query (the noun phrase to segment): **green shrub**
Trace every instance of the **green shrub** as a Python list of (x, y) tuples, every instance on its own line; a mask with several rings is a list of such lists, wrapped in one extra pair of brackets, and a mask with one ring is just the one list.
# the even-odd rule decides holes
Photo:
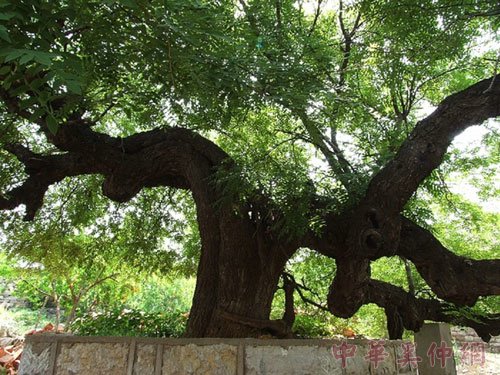
[(154, 275), (143, 281), (139, 289), (125, 302), (125, 306), (133, 310), (138, 310), (150, 313), (182, 314), (190, 311), (195, 285), (195, 279), (160, 277)]
[(195, 280), (182, 278), (172, 279), (153, 275), (146, 279), (142, 284), (120, 307), (105, 306), (101, 305), (101, 311), (86, 313), (77, 318), (71, 326), (72, 331), (79, 335), (161, 337), (179, 337), (184, 333), (191, 304), (192, 295), (194, 291)]
[(187, 321), (187, 314), (177, 311), (170, 313), (147, 313), (140, 310), (124, 309), (122, 310), (116, 310), (100, 313), (94, 313), (81, 316), (76, 319), (72, 326), (73, 331), (78, 335), (99, 336), (127, 336), (150, 337), (180, 337), (183, 333), (185, 329)]
[(309, 338), (312, 337), (327, 337), (332, 335), (330, 328), (327, 323), (323, 320), (315, 316), (297, 314), (293, 327), (294, 333), (301, 337)]

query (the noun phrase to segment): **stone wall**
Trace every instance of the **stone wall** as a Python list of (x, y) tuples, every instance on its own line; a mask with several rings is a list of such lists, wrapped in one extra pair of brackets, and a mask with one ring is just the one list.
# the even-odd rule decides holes
[[(85, 374), (102, 375), (106, 374), (120, 375), (175, 375), (198, 374), (231, 375), (332, 374), (417, 374), (416, 370), (407, 365), (402, 368), (397, 360), (403, 358), (402, 341), (389, 341), (349, 340), (345, 341), (331, 340), (283, 340), (233, 339), (162, 339), (140, 338), (98, 337), (82, 337), (52, 334), (31, 336), (27, 337), (19, 375), (72, 375)], [(370, 354), (380, 353), (378, 362)]]
[(4, 278), (0, 278), (0, 306), (5, 309), (9, 309), (19, 307), (28, 307), (29, 303), (25, 300), (14, 296), (15, 284), (11, 282), (7, 282)]
[(472, 328), (464, 327), (457, 327), (453, 326), (451, 329), (451, 333), (453, 340), (454, 344), (459, 348), (465, 344), (474, 343), (483, 343), (484, 345), (485, 351), (493, 353), (500, 353), (500, 335), (492, 337), (489, 343), (484, 343), (480, 337), (476, 333)]

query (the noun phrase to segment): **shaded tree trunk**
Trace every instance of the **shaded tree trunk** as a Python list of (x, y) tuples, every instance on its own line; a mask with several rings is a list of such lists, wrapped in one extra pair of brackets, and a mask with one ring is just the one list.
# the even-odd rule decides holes
[(218, 212), (209, 206), (200, 209), (203, 205), (198, 204), (198, 220), (202, 242), (202, 250), (198, 270), (196, 287), (186, 335), (193, 337), (249, 337), (261, 335), (265, 325), (248, 322), (238, 322), (238, 317), (244, 317), (260, 322), (268, 321), (272, 302), (280, 276), (291, 253), (290, 249), (276, 243), (266, 235), (248, 219), (226, 209)]
[[(268, 324), (271, 310), (271, 305), (284, 264), (266, 267), (252, 259), (248, 264), (236, 258), (233, 253), (232, 261), (227, 263), (227, 267), (216, 268), (203, 256), (200, 262), (196, 288), (193, 300), (193, 304), (190, 314), (186, 336), (191, 337), (255, 337), (265, 333), (275, 333), (272, 325)], [(228, 253), (223, 250), (222, 258)]]
[[(199, 225), (202, 236), (202, 252), (198, 269), (196, 287), (186, 335), (192, 337), (245, 337), (261, 335), (263, 326), (238, 321), (237, 316), (262, 321), (269, 320), (271, 305), (282, 271), (288, 258), (280, 253), (278, 246), (269, 241), (245, 218), (227, 217), (230, 213), (219, 215), (218, 222), (211, 220), (199, 220)], [(223, 317), (232, 315), (233, 319)]]
[(257, 336), (273, 328), (266, 325), (269, 320), (272, 301), (282, 272), (286, 262), (294, 251), (294, 245), (275, 241), (265, 225), (255, 218), (260, 215), (256, 207), (232, 201), (228, 202), (218, 190), (212, 180), (213, 165), (205, 158), (194, 155), (190, 159), (186, 177), (190, 183), (197, 210), (197, 218), (202, 246), (197, 275), (197, 281), (186, 334), (189, 337), (247, 337)]

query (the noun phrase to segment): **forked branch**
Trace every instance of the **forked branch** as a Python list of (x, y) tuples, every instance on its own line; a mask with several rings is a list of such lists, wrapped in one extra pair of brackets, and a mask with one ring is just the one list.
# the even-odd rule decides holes
[(386, 214), (398, 214), (423, 180), (436, 168), (440, 165), (447, 150), (455, 136), (470, 126), (480, 124), (486, 120), (500, 115), (500, 81), (495, 76), (479, 82), (467, 88), (444, 99), (433, 113), (418, 123), (410, 135), (401, 147), (396, 155), (372, 180), (367, 191), (365, 199), (375, 207), (381, 207)]

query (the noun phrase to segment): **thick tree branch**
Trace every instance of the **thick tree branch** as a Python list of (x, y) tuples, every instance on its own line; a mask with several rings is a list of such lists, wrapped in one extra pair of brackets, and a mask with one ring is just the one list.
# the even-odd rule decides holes
[[(350, 62), (351, 51), (355, 35), (361, 24), (361, 12), (358, 12), (351, 30), (348, 30), (345, 24), (343, 9), (343, 2), (340, 0), (339, 7), (339, 16), (338, 16), (340, 27), (344, 40), (340, 47), (343, 56), (339, 71), (339, 78), (335, 91), (339, 97), (341, 96), (345, 87), (348, 70)], [(347, 159), (339, 146), (337, 139), (337, 125), (335, 121), (339, 111), (338, 106), (333, 112), (330, 127), (330, 140), (326, 139), (338, 162), (340, 168), (344, 174), (351, 174), (356, 171)], [(349, 185), (347, 189), (351, 189)]]
[(495, 9), (488, 10), (476, 12), (471, 12), (465, 13), (465, 17), (469, 18), (486, 17), (492, 17), (500, 15), (500, 6), (499, 6)]
[[(402, 223), (400, 232), (401, 240), (396, 253), (415, 264), (419, 272), (439, 297), (458, 306), (474, 304), (479, 296), (494, 295), (500, 294), (500, 260), (473, 260), (458, 256), (445, 249), (431, 233), (405, 218), (399, 218)], [(327, 219), (325, 229), (322, 236), (316, 237), (310, 234), (307, 242), (301, 246), (308, 246), (329, 257), (336, 259), (337, 270), (327, 298), (329, 311), (338, 316), (346, 318), (351, 317), (364, 304), (369, 302), (371, 284), (369, 262), (366, 258), (349, 255), (349, 245), (341, 246), (347, 239), (346, 217), (330, 215)], [(417, 299), (414, 305), (423, 304), (423, 319), (429, 319), (474, 327), (486, 340), (493, 326), (499, 323), (495, 320), (480, 319), (481, 324), (461, 313), (460, 308), (455, 308), (453, 318), (445, 314), (448, 304), (439, 302), (438, 308), (426, 300)], [(388, 301), (387, 303), (377, 303), (384, 308), (388, 317), (388, 327), (392, 338), (398, 338), (403, 330), (402, 314), (406, 314), (406, 322), (404, 326), (409, 329), (418, 329), (419, 325), (418, 320), (412, 322), (410, 318), (415, 315), (411, 310), (402, 312), (397, 306)], [(377, 227), (378, 219), (375, 212), (368, 212), (367, 216), (357, 217), (358, 222), (368, 221), (372, 227)], [(426, 306), (434, 306), (432, 314), (426, 314)], [(389, 293), (388, 298), (395, 291), (388, 286), (383, 289)], [(407, 293), (409, 299), (415, 293)]]
[(283, 284), (283, 290), (285, 294), (285, 310), (283, 315), (282, 320), (286, 325), (290, 331), (292, 327), (295, 320), (294, 296), (294, 292), (297, 287), (295, 280), (290, 274), (285, 272), (282, 274)]
[(312, 144), (318, 148), (325, 158), (330, 167), (339, 179), (343, 186), (349, 191), (350, 186), (349, 181), (345, 175), (351, 171), (346, 167), (350, 164), (343, 158), (339, 158), (339, 153), (330, 149), (328, 140), (315, 123), (309, 117), (304, 111), (295, 111), (295, 112), (301, 120), (312, 141)]
[(25, 220), (32, 220), (36, 213), (43, 203), (43, 198), (49, 186), (60, 181), (66, 177), (94, 172), (99, 174), (99, 170), (89, 162), (86, 158), (79, 154), (42, 155), (33, 153), (24, 146), (16, 144), (7, 146), (6, 150), (10, 152), (18, 158), (25, 166), (25, 171), (29, 175), (22, 185), (14, 188), (6, 194), (6, 197), (0, 197), (0, 209), (13, 209), (22, 204), (26, 206)]
[[(479, 124), (488, 119), (500, 115), (500, 83), (494, 76), (477, 83), (462, 91), (447, 97), (432, 114), (418, 123), (408, 138), (403, 144), (396, 155), (372, 180), (368, 188), (365, 199), (375, 207), (381, 207), (385, 214), (398, 214), (423, 180), (436, 168), (441, 164), (444, 155), (455, 136), (470, 126)], [(493, 81), (493, 86), (488, 90)]]
[(36, 212), (42, 205), (43, 197), (49, 186), (60, 181), (66, 177), (87, 174), (101, 174), (105, 176), (103, 187), (104, 194), (113, 200), (121, 202), (129, 200), (143, 188), (162, 185), (188, 189), (192, 187), (192, 181), (189, 182), (190, 165), (195, 162), (196, 157), (202, 157), (208, 160), (208, 167), (222, 164), (227, 155), (213, 143), (186, 129), (176, 128), (165, 130), (155, 130), (134, 135), (124, 139), (111, 137), (93, 131), (82, 124), (64, 125), (57, 134), (52, 136), (52, 141), (68, 152), (55, 155), (41, 155), (33, 153), (22, 145), (10, 145), (6, 149), (16, 156), (25, 166), (28, 177), (24, 183), (7, 193), (5, 197), (0, 197), (0, 209), (12, 209), (22, 204), (27, 206), (26, 220), (33, 219)]
[(419, 330), (425, 320), (429, 320), (441, 322), (448, 322), (457, 325), (472, 327), (484, 341), (488, 342), (492, 336), (500, 334), (500, 316), (497, 315), (488, 317), (478, 315), (471, 313), (466, 317), (457, 309), (452, 306), (436, 300), (416, 298), (399, 287), (380, 281), (371, 279), (367, 284), (367, 292), (363, 303), (374, 303), (381, 307), (396, 310), (402, 322), (404, 328), (415, 331)]
[(231, 322), (248, 326), (257, 330), (262, 333), (268, 332), (275, 336), (279, 338), (292, 338), (293, 336), (292, 331), (291, 333), (290, 328), (285, 321), (281, 319), (277, 320), (269, 320), (252, 318), (247, 316), (243, 316), (236, 314), (230, 313), (226, 311), (219, 311), (220, 316), (225, 320)]
[(328, 309), (335, 315), (344, 318), (348, 318), (355, 314), (364, 303), (366, 296), (366, 285), (370, 278), (370, 260), (362, 258), (349, 258), (343, 257), (336, 259), (337, 270), (335, 276), (330, 288), (327, 298)]
[(398, 254), (411, 261), (416, 267), (418, 271), (438, 297), (458, 305), (467, 305), (472, 306), (480, 296), (495, 295), (500, 295), (500, 259), (486, 260), (475, 260), (455, 255), (444, 247), (430, 232), (407, 219), (403, 218), (402, 223), (400, 244), (398, 250)]
[(358, 12), (355, 21), (350, 31), (345, 24), (343, 9), (343, 3), (344, 2), (340, 1), (339, 8), (339, 16), (338, 16), (340, 28), (344, 39), (343, 41), (343, 45), (340, 46), (342, 54), (343, 52), (343, 57), (339, 72), (339, 79), (338, 83), (339, 89), (342, 89), (345, 84), (347, 69), (349, 65), (352, 46), (353, 44), (353, 39), (356, 33), (362, 24), (361, 19), (361, 12)]
[(423, 180), (441, 163), (446, 152), (454, 137), (468, 127), (482, 122), (490, 118), (500, 115), (500, 82), (493, 77), (475, 84), (464, 90), (446, 98), (431, 115), (419, 122), (401, 147), (396, 155), (371, 181), (364, 197), (352, 211), (346, 243), (346, 248), (352, 257), (376, 259), (382, 256), (390, 256), (396, 253), (400, 238), (401, 220), (399, 215), (404, 206)]
[(317, 23), (321, 14), (321, 8), (323, 1), (324, 0), (318, 0), (316, 5), (314, 17), (308, 32), (308, 36), (310, 37), (316, 29)]

